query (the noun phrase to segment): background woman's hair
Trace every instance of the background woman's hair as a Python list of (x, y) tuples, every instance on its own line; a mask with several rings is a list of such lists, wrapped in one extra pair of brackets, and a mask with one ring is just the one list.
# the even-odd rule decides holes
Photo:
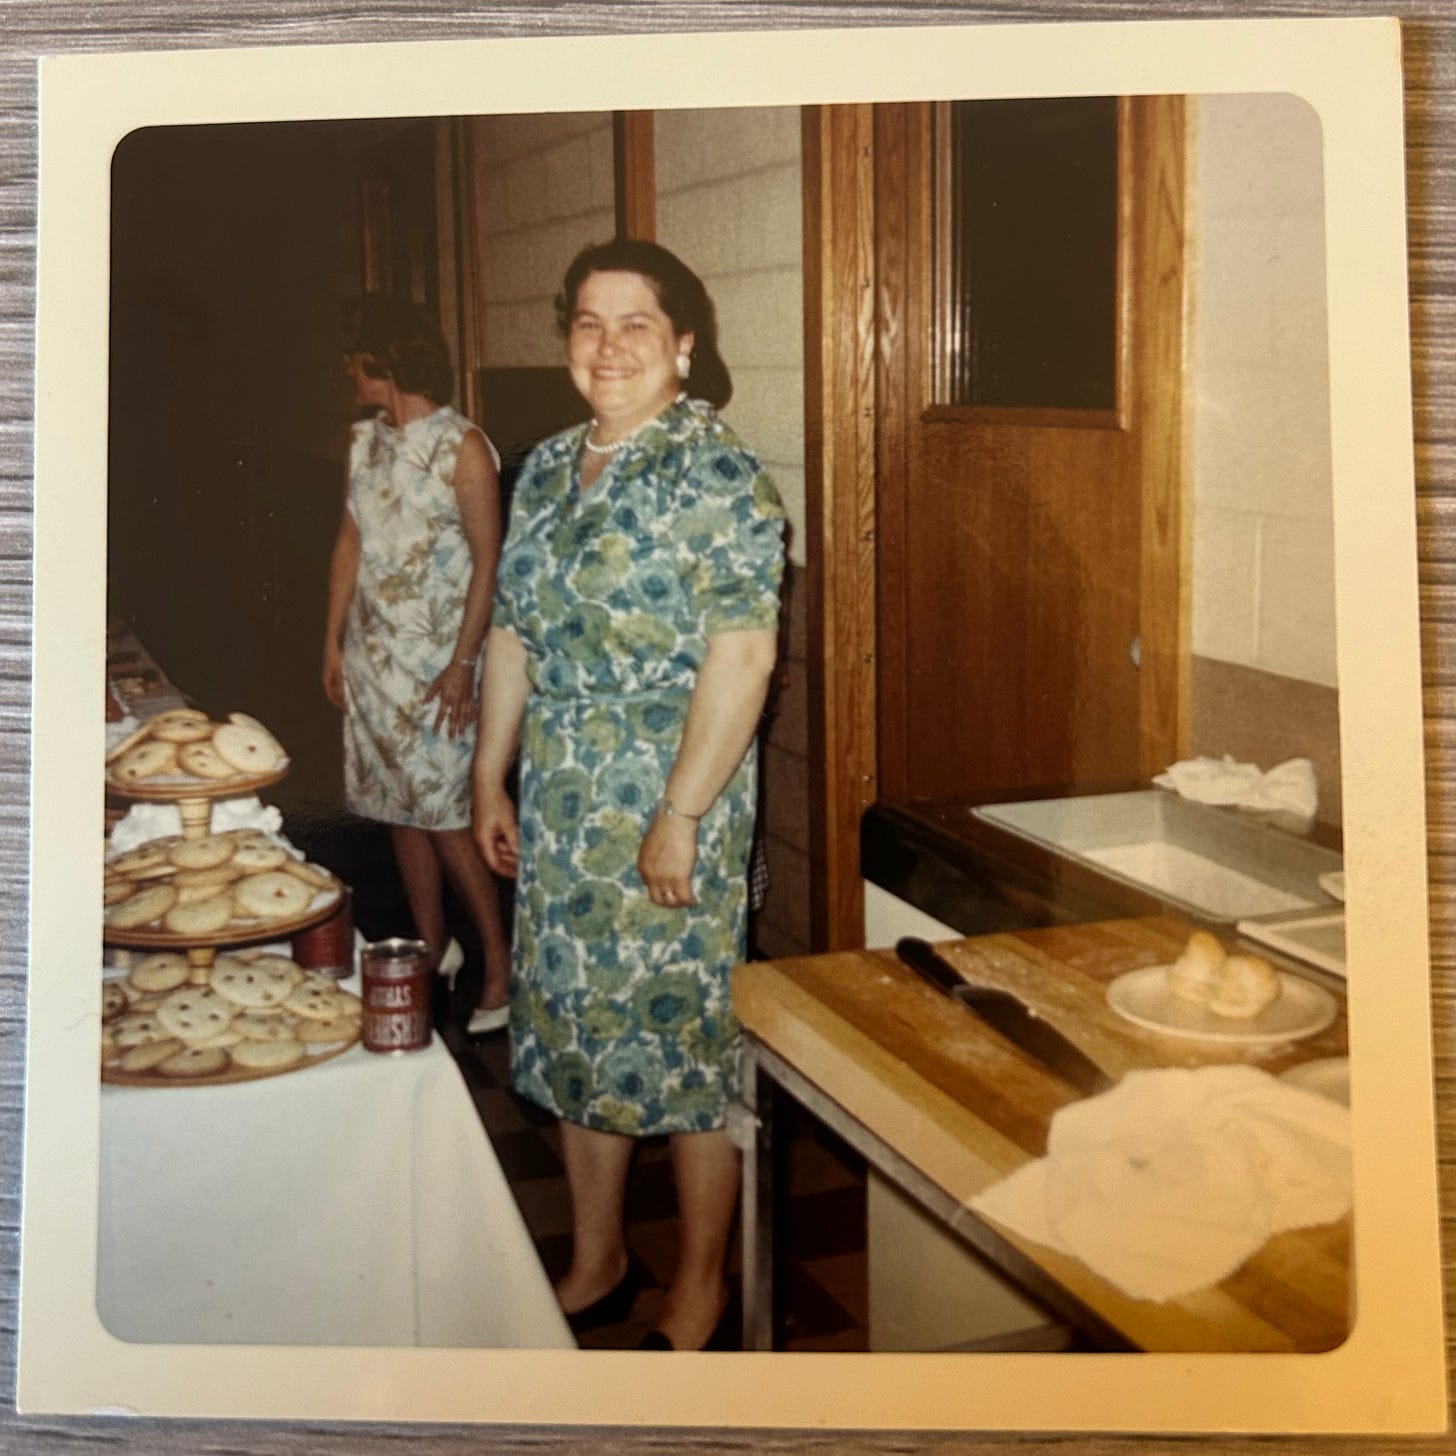
[(378, 369), (365, 368), (373, 377), (392, 378), (400, 392), (423, 395), (437, 405), (448, 402), (453, 395), (454, 377), (448, 350), (439, 328), (422, 309), (406, 299), (386, 294), (364, 294), (347, 301), (344, 307), (345, 352), (371, 356)]
[(641, 240), (620, 238), (583, 249), (570, 264), (555, 302), (558, 326), (563, 335), (569, 333), (580, 287), (591, 272), (631, 272), (645, 277), (677, 333), (695, 334), (690, 375), (682, 387), (689, 395), (721, 408), (732, 396), (731, 376), (718, 350), (716, 314), (712, 300), (700, 278), (672, 252), (658, 244)]

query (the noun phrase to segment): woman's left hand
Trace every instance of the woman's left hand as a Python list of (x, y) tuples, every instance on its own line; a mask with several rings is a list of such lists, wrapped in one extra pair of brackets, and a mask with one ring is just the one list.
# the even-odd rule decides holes
[(442, 727), (450, 738), (461, 737), (475, 722), (479, 711), (474, 685), (474, 674), (470, 665), (455, 660), (435, 678), (425, 693), (425, 703), (436, 700), (438, 704), (434, 722), (434, 731), (440, 732)]
[(653, 903), (670, 908), (696, 907), (697, 900), (692, 890), (692, 874), (697, 860), (697, 824), (686, 817), (656, 815), (644, 836), (637, 860), (637, 866)]

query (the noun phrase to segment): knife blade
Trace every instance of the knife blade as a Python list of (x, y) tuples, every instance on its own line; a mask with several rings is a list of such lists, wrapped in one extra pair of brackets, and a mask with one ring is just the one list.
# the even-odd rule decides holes
[(927, 942), (916, 937), (902, 937), (895, 945), (896, 954), (908, 967), (1050, 1071), (1088, 1096), (1107, 1090), (1113, 1082), (1078, 1046), (1008, 990), (970, 985)]

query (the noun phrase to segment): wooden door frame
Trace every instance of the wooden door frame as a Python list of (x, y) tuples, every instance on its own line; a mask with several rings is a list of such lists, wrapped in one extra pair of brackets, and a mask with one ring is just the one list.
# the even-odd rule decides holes
[(811, 932), (816, 950), (851, 948), (863, 943), (863, 910), (859, 871), (859, 821), (877, 794), (875, 618), (875, 352), (876, 348), (872, 105), (806, 106), (802, 112), (804, 225), (805, 432), (810, 780)]
[[(882, 429), (892, 424), (893, 402), (876, 399), (877, 308), (874, 106), (860, 104), (802, 109), (804, 202), (805, 440), (810, 731), (811, 927), (816, 949), (840, 949), (863, 944), (863, 911), (859, 856), (859, 820), (875, 799), (878, 781), (876, 615), (876, 448)], [(1130, 244), (1159, 289), (1177, 290), (1176, 307), (1130, 308), (1125, 319), (1151, 363), (1141, 377), (1127, 380), (1129, 414), (1145, 413), (1139, 469), (1143, 483), (1141, 617), (1143, 632), (1139, 757), (1147, 775), (1175, 760), (1185, 750), (1190, 691), (1189, 514), (1183, 507), (1182, 378), (1185, 306), (1185, 105), (1182, 97), (1146, 97), (1125, 101), (1124, 158), (1134, 170), (1125, 217)]]

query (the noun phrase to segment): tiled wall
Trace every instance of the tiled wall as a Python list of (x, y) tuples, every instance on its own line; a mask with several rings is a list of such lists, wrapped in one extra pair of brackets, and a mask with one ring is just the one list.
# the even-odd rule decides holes
[(764, 461), (780, 489), (789, 514), (790, 568), (785, 580), (785, 669), (762, 758), (765, 845), (770, 873), (768, 902), (754, 924), (758, 951), (765, 955), (801, 953), (809, 948), (808, 737), (803, 580), (804, 528), (801, 143), (799, 111), (794, 108), (659, 112), (656, 117), (657, 236), (702, 276), (717, 306), (721, 350), (734, 379), (734, 397), (723, 413)]
[(1325, 685), (1335, 684), (1334, 596), (1321, 136), (1317, 114), (1298, 97), (1272, 96), (1200, 97), (1196, 112), (1196, 163), (1191, 197), (1194, 245), (1191, 378), (1194, 511), (1194, 652)]
[[(1192, 254), (1188, 398), (1193, 519), (1193, 753), (1234, 753), (1266, 768), (1295, 753), (1337, 766), (1338, 744), (1330, 703), (1336, 683), (1333, 510), (1331, 493), (1321, 131), (1315, 111), (1295, 96), (1203, 96), (1196, 101), (1190, 211)], [(1283, 707), (1279, 723), (1264, 716), (1273, 691)], [(1324, 798), (1338, 804), (1337, 780)]]
[(605, 113), (553, 114), (476, 117), (474, 134), (483, 302), (482, 317), (484, 363), (492, 367), (552, 366), (563, 362), (563, 343), (557, 330), (553, 303), (568, 263), (585, 244), (609, 240), (614, 232), (613, 142), (611, 116)]
[(704, 279), (718, 311), (721, 351), (734, 380), (734, 398), (723, 413), (768, 466), (789, 509), (791, 559), (804, 562), (802, 264), (800, 120), (797, 108), (751, 108), (656, 113), (657, 240), (679, 254)]

